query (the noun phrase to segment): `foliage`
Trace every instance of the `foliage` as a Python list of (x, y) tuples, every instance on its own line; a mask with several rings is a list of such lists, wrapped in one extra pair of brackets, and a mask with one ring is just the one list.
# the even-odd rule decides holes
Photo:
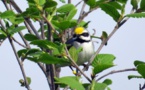
[[(104, 45), (107, 45), (107, 42), (115, 32), (113, 30), (111, 34), (107, 34), (104, 30), (100, 37), (96, 36), (91, 36), (102, 40), (102, 44), (101, 44), (93, 58), (90, 59), (91, 64), (86, 64), (93, 67), (92, 74), (92, 80), (86, 77), (90, 77), (85, 75), (78, 66), (75, 62), (78, 60), (78, 54), (84, 49), (80, 48), (78, 49), (71, 47), (68, 51), (65, 42), (71, 36), (67, 33), (71, 30), (71, 34), (75, 27), (81, 26), (86, 28), (89, 24), (90, 21), (85, 21), (84, 18), (88, 15), (95, 10), (99, 8), (103, 11), (115, 21), (117, 25), (115, 27), (116, 30), (120, 28), (129, 18), (145, 18), (145, 0), (131, 0), (130, 3), (132, 6), (132, 12), (128, 14), (125, 14), (125, 6), (128, 0), (84, 0), (85, 5), (89, 7), (88, 11), (84, 12), (84, 7), (80, 13), (76, 5), (71, 3), (66, 3), (66, 0), (61, 0), (57, 1), (53, 0), (27, 0), (28, 4), (28, 8), (24, 11), (20, 10), (14, 0), (1, 0), (6, 7), (8, 5), (13, 8), (0, 13), (0, 43), (2, 43), (8, 38), (9, 41), (13, 49), (18, 62), (22, 72), (24, 80), (22, 78), (20, 81), (21, 86), (25, 86), (29, 90), (30, 90), (29, 84), (31, 84), (31, 78), (26, 76), (23, 67), (23, 63), (25, 60), (29, 60), (38, 64), (44, 73), (47, 79), (49, 84), (50, 90), (54, 90), (51, 87), (55, 86), (56, 89), (58, 84), (62, 88), (68, 88), (78, 90), (106, 90), (106, 89), (110, 90), (109, 85), (113, 84), (112, 83), (111, 79), (106, 79), (102, 82), (97, 80), (96, 75), (100, 75), (103, 71), (108, 69), (114, 66), (114, 61), (116, 57), (112, 54), (100, 54), (98, 50), (101, 50)], [(74, 66), (78, 71), (76, 76), (68, 76), (59, 78), (55, 73), (57, 73), (57, 69), (66, 66)], [(144, 62), (138, 60), (134, 62), (135, 69), (140, 75), (129, 75), (128, 77), (129, 79), (136, 78), (140, 78), (145, 79), (145, 74), (144, 70), (145, 66), (145, 62)], [(22, 44), (16, 40), (14, 34), (19, 34), (21, 37), (25, 45)], [(16, 51), (13, 41), (17, 43), (24, 48), (23, 49)], [(80, 75), (84, 75), (85, 77), (90, 83), (84, 83), (80, 81), (82, 76)], [(40, 24), (40, 29), (37, 30), (33, 24), (36, 22)], [(58, 5), (61, 1), (64, 4), (58, 7)], [(27, 31), (23, 36), (22, 31), (23, 30)], [(75, 17), (79, 12), (80, 14), (78, 18)], [(42, 65), (45, 64), (46, 68)], [(78, 5), (82, 5), (79, 2)], [(36, 48), (30, 48), (34, 46)], [(48, 70), (47, 65), (49, 68)]]

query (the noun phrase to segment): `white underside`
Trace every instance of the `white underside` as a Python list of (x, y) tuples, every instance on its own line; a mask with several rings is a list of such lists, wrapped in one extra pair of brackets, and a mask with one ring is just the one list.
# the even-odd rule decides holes
[(94, 53), (94, 46), (92, 42), (93, 41), (89, 42), (79, 43), (75, 41), (73, 44), (75, 48), (80, 48), (81, 46), (83, 50), (79, 53), (77, 64), (80, 65), (81, 65), (90, 60), (91, 57)]

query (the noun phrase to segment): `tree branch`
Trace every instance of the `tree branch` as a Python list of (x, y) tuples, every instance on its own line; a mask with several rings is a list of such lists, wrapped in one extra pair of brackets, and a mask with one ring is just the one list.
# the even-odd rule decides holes
[(24, 69), (23, 64), (20, 60), (16, 51), (15, 47), (11, 38), (10, 37), (9, 35), (8, 37), (9, 41), (13, 50), (16, 57), (18, 63), (20, 67), (23, 77), (25, 81), (25, 88), (26, 86), (27, 90), (31, 90), (29, 85), (27, 79)]
[[(87, 65), (88, 66), (92, 63), (94, 59), (99, 53), (102, 49), (103, 47), (107, 42), (115, 33), (129, 18), (123, 19), (122, 17), (122, 20), (119, 20), (114, 28), (107, 38), (108, 39), (103, 40), (101, 44), (93, 56), (92, 56)], [(131, 13), (133, 13), (133, 9), (132, 8)]]
[(102, 76), (95, 81), (97, 82), (103, 78), (107, 76), (112, 74), (124, 72), (131, 71), (136, 71), (136, 68), (128, 68), (130, 69), (117, 70), (112, 71)]

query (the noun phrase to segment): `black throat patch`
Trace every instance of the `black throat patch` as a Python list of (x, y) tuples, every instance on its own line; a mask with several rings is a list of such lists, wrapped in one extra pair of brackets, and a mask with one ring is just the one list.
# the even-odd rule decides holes
[(90, 42), (92, 40), (83, 40), (79, 38), (78, 38), (74, 41), (80, 42), (78, 43)]

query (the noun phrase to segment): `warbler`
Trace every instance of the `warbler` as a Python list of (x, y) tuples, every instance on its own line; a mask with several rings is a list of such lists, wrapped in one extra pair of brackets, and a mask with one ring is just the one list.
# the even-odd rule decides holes
[(91, 37), (89, 33), (85, 28), (81, 27), (77, 27), (74, 31), (73, 37), (66, 42), (66, 44), (70, 44), (70, 45), (75, 47), (76, 49), (81, 48), (82, 48), (82, 51), (79, 53), (77, 62), (75, 62), (79, 65), (82, 65), (86, 62), (90, 60), (91, 57), (94, 53), (94, 45)]

